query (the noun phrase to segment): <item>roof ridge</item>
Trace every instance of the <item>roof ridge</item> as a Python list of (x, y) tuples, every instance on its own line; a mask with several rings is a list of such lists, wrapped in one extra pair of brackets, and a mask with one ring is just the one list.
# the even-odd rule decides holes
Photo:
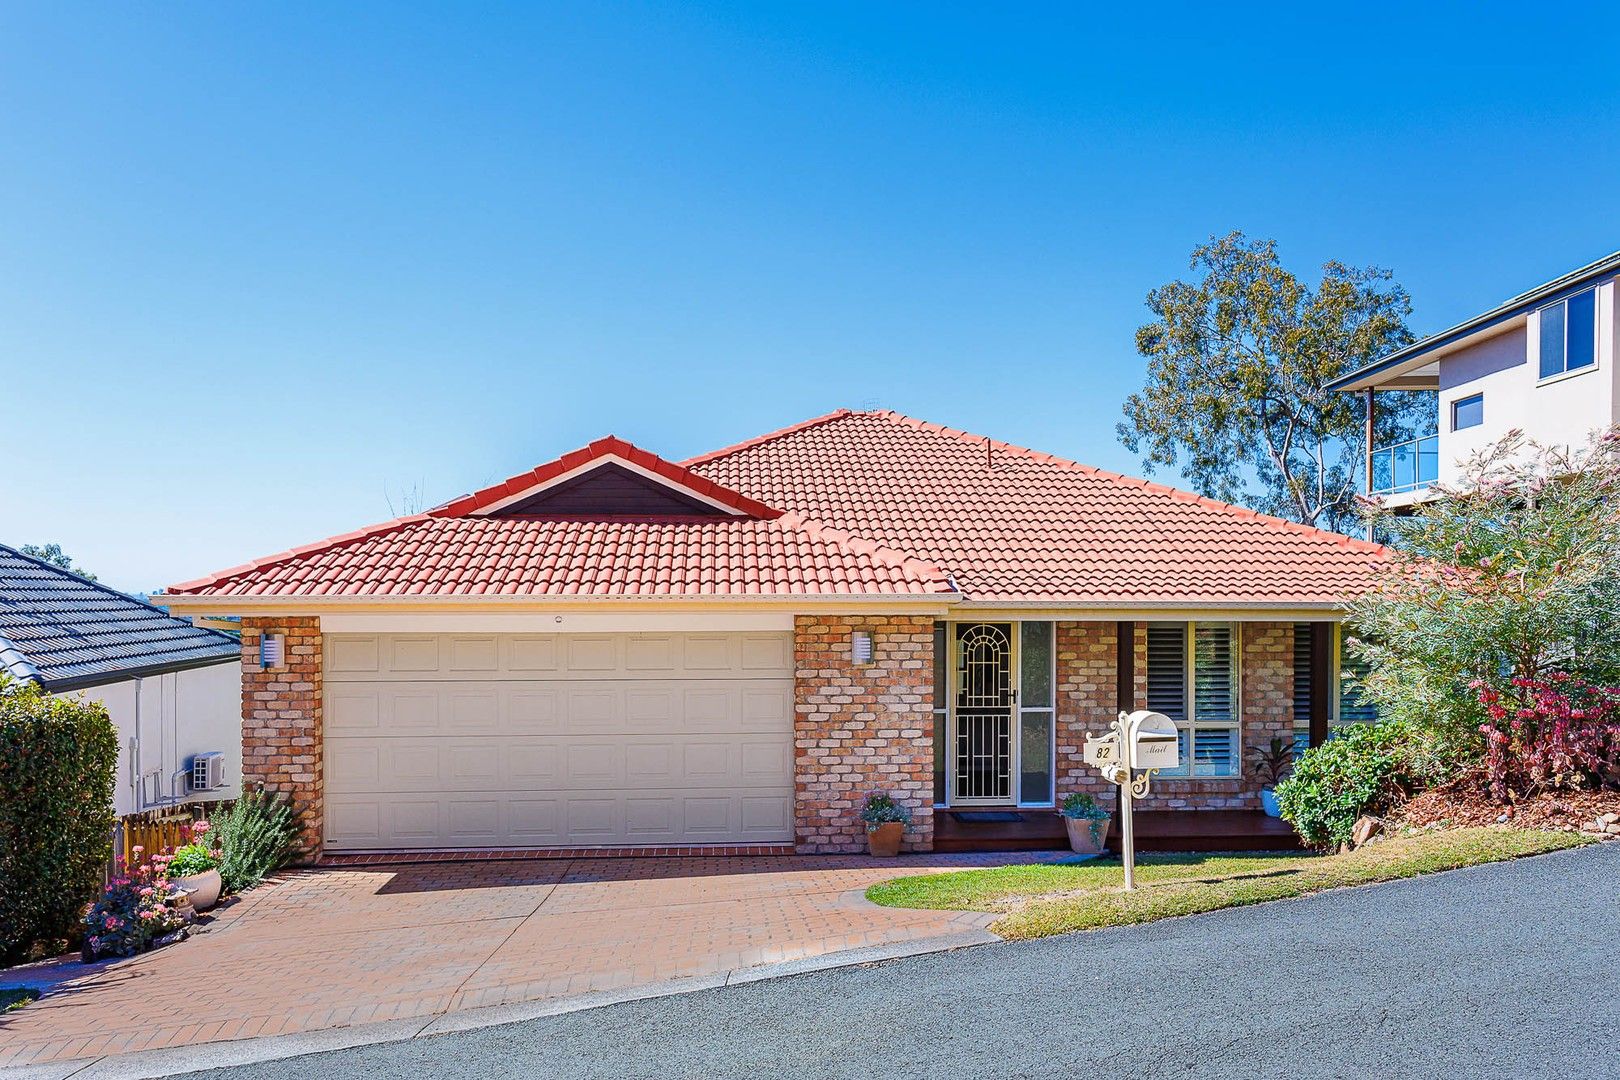
[(959, 591), (949, 573), (942, 567), (906, 552), (857, 535), (850, 531), (812, 519), (799, 512), (791, 511), (783, 514), (779, 521), (789, 527), (798, 529), (813, 537), (826, 539), (852, 554), (875, 559), (894, 565), (896, 569), (920, 578), (932, 578), (946, 586), (942, 591), (953, 592)]
[(400, 517), (251, 560), (243, 564), (170, 586), (160, 595), (193, 592), (222, 583), (231, 578), (266, 569), (284, 562), (323, 552), (429, 520), (436, 516), (428, 511)]
[(988, 444), (998, 452), (1068, 468), (1129, 487), (1136, 487), (1269, 525), (1279, 526), (1299, 534), (1329, 540), (1347, 548), (1373, 554), (1386, 554), (1389, 550), (1386, 546), (1276, 516), (1153, 481), (1103, 469), (1059, 456), (908, 416), (891, 409), (856, 414), (878, 417), (973, 444)]
[(43, 682), (40, 670), (17, 645), (4, 635), (0, 635), (0, 683), (6, 677)]
[(689, 469), (708, 463), (783, 437), (853, 415), (861, 415), (847, 408), (840, 408), (831, 412), (792, 424), (729, 446), (694, 456), (679, 463), (681, 467)]
[(541, 486), (599, 459), (614, 457), (648, 471), (663, 480), (743, 514), (770, 519), (781, 515), (781, 511), (692, 471), (688, 466), (671, 461), (614, 435), (609, 434), (509, 478), (501, 482), (451, 500), (426, 512), (434, 517), (465, 517)]

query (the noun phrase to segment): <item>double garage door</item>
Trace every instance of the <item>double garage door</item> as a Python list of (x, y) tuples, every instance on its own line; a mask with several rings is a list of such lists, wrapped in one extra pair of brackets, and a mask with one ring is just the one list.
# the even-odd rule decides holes
[(792, 635), (776, 632), (636, 634), (340, 634), (325, 638), (325, 830), (328, 850), (355, 850), (791, 842), (793, 832)]

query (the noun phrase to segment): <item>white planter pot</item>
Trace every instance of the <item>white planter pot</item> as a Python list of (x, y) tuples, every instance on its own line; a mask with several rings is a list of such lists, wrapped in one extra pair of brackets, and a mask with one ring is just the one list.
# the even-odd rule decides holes
[(219, 871), (215, 869), (198, 874), (174, 879), (173, 884), (187, 894), (193, 908), (198, 911), (206, 911), (217, 904), (222, 888), (222, 881)]
[(1280, 805), (1275, 790), (1269, 787), (1261, 789), (1259, 794), (1263, 809), (1266, 815), (1273, 818), (1281, 818)]

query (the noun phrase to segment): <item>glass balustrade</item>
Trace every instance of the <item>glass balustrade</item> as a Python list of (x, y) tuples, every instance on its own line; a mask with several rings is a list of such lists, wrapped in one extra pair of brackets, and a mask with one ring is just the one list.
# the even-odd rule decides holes
[(1439, 448), (1437, 435), (1429, 435), (1373, 450), (1372, 458), (1372, 471), (1369, 494), (1376, 495), (1398, 494), (1420, 490), (1434, 484), (1438, 479)]

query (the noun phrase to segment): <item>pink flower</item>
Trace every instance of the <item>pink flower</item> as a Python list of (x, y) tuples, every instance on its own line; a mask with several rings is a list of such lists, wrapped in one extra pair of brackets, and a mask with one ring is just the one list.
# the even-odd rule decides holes
[(212, 826), (207, 820), (200, 820), (193, 823), (190, 828), (193, 834), (199, 836), (208, 832)]
[(145, 852), (145, 848), (141, 845), (136, 845), (131, 848), (131, 853), (134, 855), (139, 855)]
[(154, 889), (150, 886), (146, 886), (139, 891), (139, 895), (144, 898), (152, 896)]

